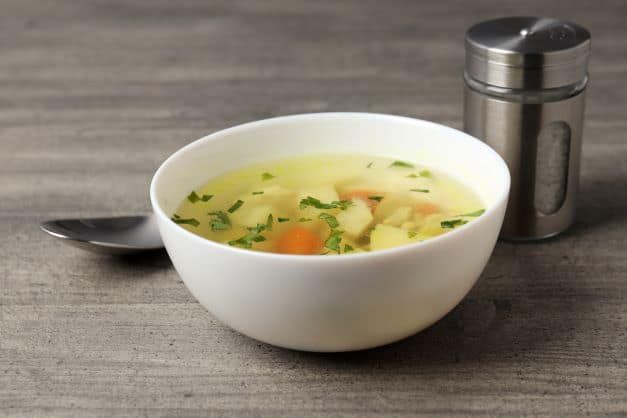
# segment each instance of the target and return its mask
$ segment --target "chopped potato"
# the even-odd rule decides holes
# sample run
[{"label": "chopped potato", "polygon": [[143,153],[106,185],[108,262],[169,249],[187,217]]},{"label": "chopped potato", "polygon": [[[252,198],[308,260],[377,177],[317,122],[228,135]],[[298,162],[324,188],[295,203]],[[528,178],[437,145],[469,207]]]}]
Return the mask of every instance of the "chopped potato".
[{"label": "chopped potato", "polygon": [[236,224],[253,227],[257,225],[266,223],[267,219],[270,214],[279,214],[274,206],[264,205],[262,206],[253,206],[243,207],[231,215],[232,222]]},{"label": "chopped potato", "polygon": [[403,206],[397,208],[394,212],[383,221],[384,224],[394,226],[399,226],[404,223],[410,219],[413,213],[412,207],[408,206]]},{"label": "chopped potato", "polygon": [[357,198],[352,200],[353,204],[346,209],[340,212],[337,216],[337,221],[339,222],[339,226],[350,237],[355,238],[361,235],[370,225],[373,219],[373,217],[369,207],[363,200]]},{"label": "chopped potato", "polygon": [[375,210],[374,215],[376,222],[383,222],[387,218],[391,216],[396,210],[398,208],[402,206],[406,206],[408,202],[407,194],[393,193],[389,193],[380,201]]},{"label": "chopped potato", "polygon": [[378,250],[391,248],[415,242],[415,239],[409,238],[408,231],[400,228],[382,224],[378,224],[371,233],[370,238],[370,244],[371,250]]},{"label": "chopped potato", "polygon": [[417,226],[415,222],[409,221],[405,221],[407,222],[403,222],[400,227],[403,229],[407,230],[409,230],[407,231],[416,229]]}]

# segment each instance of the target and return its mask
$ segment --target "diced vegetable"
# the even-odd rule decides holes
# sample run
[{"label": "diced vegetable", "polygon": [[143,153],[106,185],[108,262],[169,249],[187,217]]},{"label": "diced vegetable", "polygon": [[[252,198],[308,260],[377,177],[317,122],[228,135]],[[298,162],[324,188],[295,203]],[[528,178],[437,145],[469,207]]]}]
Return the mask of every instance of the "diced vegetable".
[{"label": "diced vegetable", "polygon": [[358,198],[353,199],[354,204],[338,214],[336,218],[340,225],[340,227],[349,237],[357,237],[360,235],[369,227],[373,220],[373,216],[367,204],[362,200]]},{"label": "diced vegetable", "polygon": [[251,227],[260,224],[266,224],[269,214],[277,214],[275,207],[266,205],[253,206],[255,207],[248,206],[244,207],[230,215],[232,223]]},{"label": "diced vegetable", "polygon": [[353,200],[358,199],[362,201],[373,211],[383,199],[384,197],[382,193],[373,190],[355,189],[342,194],[340,199],[347,200]]},{"label": "diced vegetable", "polygon": [[322,248],[323,243],[319,236],[314,232],[301,226],[294,226],[279,237],[276,249],[278,253],[300,255],[306,255],[319,254]]},{"label": "diced vegetable", "polygon": [[396,247],[414,242],[414,239],[409,238],[408,233],[406,230],[393,226],[378,224],[370,235],[370,250],[379,250]]},{"label": "diced vegetable", "polygon": [[412,230],[416,228],[417,226],[415,222],[411,221],[406,221],[408,222],[404,222],[399,226],[403,229],[408,230]]},{"label": "diced vegetable", "polygon": [[398,193],[389,193],[376,207],[374,213],[374,217],[376,222],[382,222],[393,214],[396,209],[402,206],[406,206],[409,202],[407,197],[402,194]]},{"label": "diced vegetable", "polygon": [[444,219],[443,215],[439,214],[432,214],[425,217],[422,226],[419,231],[422,234],[428,236],[434,236],[439,235],[445,232],[442,228],[440,223]]},{"label": "diced vegetable", "polygon": [[413,213],[413,209],[409,206],[403,206],[397,208],[394,212],[383,221],[384,224],[394,226],[399,226],[410,219]]},{"label": "diced vegetable", "polygon": [[415,211],[424,215],[428,215],[436,213],[439,213],[441,210],[439,206],[433,203],[429,202],[422,202],[415,205]]}]

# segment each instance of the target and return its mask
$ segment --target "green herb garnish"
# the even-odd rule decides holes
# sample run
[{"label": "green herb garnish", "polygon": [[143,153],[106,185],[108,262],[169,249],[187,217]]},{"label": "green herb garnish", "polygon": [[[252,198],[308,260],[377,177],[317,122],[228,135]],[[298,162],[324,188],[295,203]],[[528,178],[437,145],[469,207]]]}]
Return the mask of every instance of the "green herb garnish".
[{"label": "green herb garnish", "polygon": [[213,231],[220,231],[230,229],[231,225],[231,221],[226,213],[222,211],[217,211],[216,212],[212,212],[208,213],[215,218],[210,221],[210,226]]},{"label": "green herb garnish", "polygon": [[385,197],[382,196],[368,196],[368,199],[379,202]]},{"label": "green herb garnish", "polygon": [[262,181],[267,181],[272,179],[276,177],[270,173],[266,172],[265,172],[261,174],[261,177]]},{"label": "green herb garnish", "polygon": [[313,220],[310,218],[306,218],[302,217],[298,219],[298,222],[308,222]]},{"label": "green herb garnish", "polygon": [[264,191],[256,191],[251,193],[253,194],[251,195],[259,195],[264,194]]},{"label": "green herb garnish", "polygon": [[238,199],[227,211],[230,213],[233,213],[238,209],[244,204],[244,201]]},{"label": "green herb garnish", "polygon": [[277,220],[279,223],[287,222],[291,219],[289,218],[284,218],[278,217]]},{"label": "green herb garnish", "polygon": [[332,230],[329,236],[325,242],[325,248],[334,251],[338,253],[340,252],[340,244],[342,239],[341,234],[344,232],[340,230],[335,229],[333,230]]},{"label": "green herb garnish", "polygon": [[172,217],[172,220],[177,224],[185,224],[190,225],[194,227],[196,227],[200,225],[200,223],[197,219],[193,218],[182,218],[177,215],[177,217]]},{"label": "green herb garnish", "polygon": [[367,168],[371,168],[373,166],[373,162],[371,162],[365,167]]},{"label": "green herb garnish", "polygon": [[415,231],[408,231],[408,238],[414,238],[417,234],[417,232]]},{"label": "green herb garnish", "polygon": [[302,210],[308,206],[310,206],[314,207],[318,209],[331,209],[336,207],[335,205],[322,203],[320,200],[310,196],[306,198],[301,200],[299,204],[299,208]]},{"label": "green herb garnish", "polygon": [[396,160],[398,161],[394,161],[389,167],[395,167],[410,168],[414,168],[414,165],[411,164],[407,162]]},{"label": "green herb garnish", "polygon": [[299,204],[299,207],[301,210],[306,208],[307,206],[311,206],[318,209],[330,209],[339,208],[342,210],[346,210],[349,206],[353,205],[353,202],[349,200],[332,201],[331,203],[324,203],[317,199],[311,196],[307,196],[307,198],[302,199]]},{"label": "green herb garnish", "polygon": [[191,203],[195,203],[200,200],[204,202],[206,202],[210,200],[214,195],[209,195],[205,194],[201,197],[194,191],[192,191],[187,197],[187,198]]},{"label": "green herb garnish", "polygon": [[464,217],[477,217],[482,215],[485,211],[485,209],[481,209],[476,211],[464,214],[459,215],[459,216]]},{"label": "green herb garnish", "polygon": [[351,200],[341,200],[337,201],[334,201],[331,203],[342,210],[346,210],[346,209],[354,204]]},{"label": "green herb garnish", "polygon": [[337,228],[339,226],[339,222],[337,220],[335,216],[325,213],[320,213],[319,218],[327,223],[331,229]]},{"label": "green herb garnish", "polygon": [[344,253],[350,252],[354,251],[354,248],[348,244],[345,244],[344,247]]},{"label": "green herb garnish", "polygon": [[410,191],[414,192],[429,193],[429,190],[427,189],[410,189]]},{"label": "green herb garnish", "polygon": [[416,178],[423,177],[427,178],[431,177],[431,172],[428,170],[422,170],[418,173],[420,174],[412,173],[406,176],[408,178]]},{"label": "green herb garnish", "polygon": [[196,203],[201,198],[195,193],[197,192],[193,191],[187,196],[187,199],[192,203]]},{"label": "green herb garnish", "polygon": [[232,246],[238,246],[242,248],[251,248],[254,242],[262,242],[267,239],[261,234],[267,227],[266,225],[262,224],[257,224],[256,227],[251,227],[247,228],[248,232],[247,234],[235,240],[229,241],[228,244]]},{"label": "green herb garnish", "polygon": [[273,230],[272,229],[274,219],[272,214],[269,214],[266,221],[266,229],[269,231]]},{"label": "green herb garnish", "polygon": [[469,222],[468,221],[460,219],[455,219],[453,220],[449,220],[441,221],[440,223],[442,228],[451,229],[457,227],[455,226],[460,226],[465,224]]},{"label": "green herb garnish", "polygon": [[177,214],[174,214],[173,217],[174,219],[178,219],[181,217]]}]

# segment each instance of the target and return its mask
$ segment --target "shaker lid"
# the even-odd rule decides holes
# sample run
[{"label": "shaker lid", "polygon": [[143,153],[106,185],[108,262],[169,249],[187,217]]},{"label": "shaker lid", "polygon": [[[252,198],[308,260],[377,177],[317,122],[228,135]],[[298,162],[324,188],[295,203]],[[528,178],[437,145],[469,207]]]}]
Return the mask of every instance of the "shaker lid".
[{"label": "shaker lid", "polygon": [[583,27],[574,23],[557,19],[538,17],[507,17],[477,23],[467,31],[465,39],[466,55],[466,72],[468,76],[480,82],[503,88],[523,89],[541,89],[562,87],[580,82],[586,78],[588,57],[590,50],[590,33]]}]

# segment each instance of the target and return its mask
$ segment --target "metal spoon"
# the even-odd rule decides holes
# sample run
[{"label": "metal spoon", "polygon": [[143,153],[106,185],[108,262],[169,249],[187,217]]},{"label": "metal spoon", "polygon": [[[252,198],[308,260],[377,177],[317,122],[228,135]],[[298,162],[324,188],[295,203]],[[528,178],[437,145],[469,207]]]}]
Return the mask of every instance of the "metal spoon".
[{"label": "metal spoon", "polygon": [[152,215],[147,216],[138,216],[103,218],[54,220],[45,222],[40,225],[42,230],[68,244],[91,252],[109,254],[128,254],[156,250],[164,247],[157,226],[156,221]]}]

